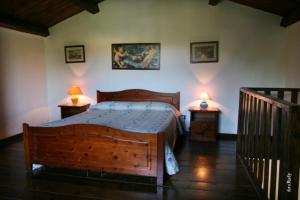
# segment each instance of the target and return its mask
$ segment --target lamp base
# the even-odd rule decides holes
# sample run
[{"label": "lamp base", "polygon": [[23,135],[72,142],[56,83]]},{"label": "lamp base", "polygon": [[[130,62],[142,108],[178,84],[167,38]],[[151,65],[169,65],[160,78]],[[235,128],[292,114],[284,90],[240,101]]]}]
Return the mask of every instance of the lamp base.
[{"label": "lamp base", "polygon": [[72,104],[76,105],[77,103],[78,105],[78,97],[76,95],[72,95],[71,98]]},{"label": "lamp base", "polygon": [[206,101],[204,100],[202,100],[200,104],[200,108],[203,109],[207,109],[208,107],[208,105]]}]

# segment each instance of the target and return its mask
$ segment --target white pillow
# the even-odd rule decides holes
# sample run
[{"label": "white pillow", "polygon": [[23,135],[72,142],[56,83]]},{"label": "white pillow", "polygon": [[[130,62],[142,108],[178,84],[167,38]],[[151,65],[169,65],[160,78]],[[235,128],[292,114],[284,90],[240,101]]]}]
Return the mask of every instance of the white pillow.
[{"label": "white pillow", "polygon": [[133,102],[115,101],[104,101],[106,102],[101,102],[90,107],[90,109],[107,110],[129,110],[127,109],[134,110],[150,110],[169,111],[173,111],[178,112],[176,108],[173,106],[167,103],[157,102]]}]

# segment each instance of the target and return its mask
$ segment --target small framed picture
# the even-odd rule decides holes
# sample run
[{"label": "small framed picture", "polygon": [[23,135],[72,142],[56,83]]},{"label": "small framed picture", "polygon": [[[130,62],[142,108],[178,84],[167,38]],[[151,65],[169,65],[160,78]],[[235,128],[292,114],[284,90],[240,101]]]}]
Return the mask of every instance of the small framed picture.
[{"label": "small framed picture", "polygon": [[214,62],[218,62],[218,41],[210,41],[208,42],[194,42],[190,44],[190,62],[193,63],[203,63]]},{"label": "small framed picture", "polygon": [[85,52],[84,45],[75,45],[71,46],[65,46],[65,62],[68,63],[81,63],[85,62]]}]

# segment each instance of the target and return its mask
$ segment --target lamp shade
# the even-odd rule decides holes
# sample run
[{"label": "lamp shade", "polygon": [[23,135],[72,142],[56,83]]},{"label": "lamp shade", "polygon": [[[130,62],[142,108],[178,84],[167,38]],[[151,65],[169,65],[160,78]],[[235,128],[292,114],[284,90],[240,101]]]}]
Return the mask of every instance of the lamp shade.
[{"label": "lamp shade", "polygon": [[200,96],[200,100],[209,100],[209,97],[207,93],[203,92],[202,92]]},{"label": "lamp shade", "polygon": [[68,90],[68,94],[71,95],[82,95],[83,94],[80,88],[81,87],[76,86],[73,86]]}]

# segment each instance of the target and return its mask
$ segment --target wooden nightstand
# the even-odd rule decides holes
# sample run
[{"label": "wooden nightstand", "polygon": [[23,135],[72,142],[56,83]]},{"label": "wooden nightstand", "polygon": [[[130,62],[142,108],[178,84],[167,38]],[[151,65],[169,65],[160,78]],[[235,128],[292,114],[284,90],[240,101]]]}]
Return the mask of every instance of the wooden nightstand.
[{"label": "wooden nightstand", "polygon": [[61,117],[62,119],[73,115],[81,113],[85,111],[89,108],[90,104],[75,104],[77,105],[69,104],[61,104],[63,105],[59,105],[57,106],[61,108]]},{"label": "wooden nightstand", "polygon": [[193,107],[188,110],[191,112],[190,124],[191,138],[192,140],[205,141],[216,141],[219,123],[219,116],[220,110],[211,108],[205,109],[201,109],[197,107]]}]

